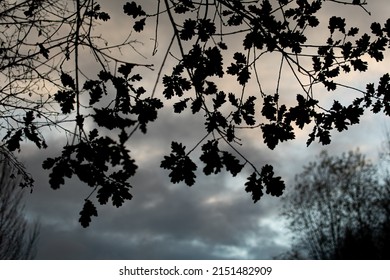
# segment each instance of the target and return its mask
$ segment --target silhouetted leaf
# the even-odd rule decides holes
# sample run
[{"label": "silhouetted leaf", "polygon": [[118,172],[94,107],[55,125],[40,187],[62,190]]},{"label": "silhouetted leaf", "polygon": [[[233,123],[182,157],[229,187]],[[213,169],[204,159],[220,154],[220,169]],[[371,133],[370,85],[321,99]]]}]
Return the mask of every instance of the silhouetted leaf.
[{"label": "silhouetted leaf", "polygon": [[241,107],[241,112],[242,116],[245,121],[247,125],[253,126],[256,123],[254,113],[255,115],[255,105],[254,101],[256,100],[256,97],[252,96],[249,96],[247,100],[245,102]]},{"label": "silhouetted leaf", "polygon": [[344,57],[344,59],[348,59],[350,57],[352,50],[352,43],[350,42],[345,43],[342,47],[342,53]]},{"label": "silhouetted leaf", "polygon": [[49,59],[49,56],[50,50],[46,49],[43,45],[44,44],[40,44],[38,45],[40,49],[40,55],[41,53],[43,57],[47,59]]},{"label": "silhouetted leaf", "polygon": [[206,42],[210,37],[211,36],[216,32],[216,28],[214,23],[209,19],[200,19],[198,22],[197,28],[198,30],[198,35],[200,39],[202,42]]},{"label": "silhouetted leaf", "polygon": [[235,138],[235,130],[233,125],[229,125],[229,126],[226,132],[227,141],[230,142],[232,142]]},{"label": "silhouetted leaf", "polygon": [[105,12],[101,12],[98,14],[98,18],[104,21],[108,21],[110,18],[109,14]]},{"label": "silhouetted leaf", "polygon": [[218,90],[217,86],[214,82],[208,81],[206,81],[206,85],[207,85],[206,89],[204,90],[204,94],[208,95],[212,95],[217,94]]},{"label": "silhouetted leaf", "polygon": [[118,72],[124,75],[125,78],[129,77],[128,76],[131,72],[135,65],[136,64],[129,63],[125,63],[127,64],[121,64],[118,69]]},{"label": "silhouetted leaf", "polygon": [[64,87],[68,87],[67,86],[74,90],[75,90],[75,84],[74,80],[69,74],[62,72],[61,77],[61,81]]},{"label": "silhouetted leaf", "polygon": [[190,40],[195,34],[196,27],[197,23],[195,20],[190,19],[186,19],[184,22],[182,32],[181,30],[180,37],[181,39],[187,41],[185,40]]},{"label": "silhouetted leaf", "polygon": [[22,129],[19,130],[18,130],[13,134],[12,134],[10,138],[7,142],[7,149],[11,151],[20,150],[20,143],[22,140]]},{"label": "silhouetted leaf", "polygon": [[137,100],[135,106],[131,109],[131,113],[138,115],[138,123],[140,124],[140,128],[143,133],[146,133],[146,125],[150,122],[155,121],[157,118],[157,110],[163,107],[163,104],[159,99],[155,98],[149,98],[149,97],[143,100]]},{"label": "silhouetted leaf", "polygon": [[298,94],[297,97],[298,105],[294,107],[291,107],[288,113],[287,114],[288,119],[292,121],[295,121],[296,125],[301,129],[307,124],[311,123],[314,107],[318,102],[317,100],[312,99],[306,100],[302,95]]},{"label": "silhouetted leaf", "polygon": [[330,134],[328,130],[324,130],[320,128],[319,128],[317,132],[317,135],[315,136],[319,137],[319,142],[323,144],[323,145],[327,145],[331,143],[331,139]]},{"label": "silhouetted leaf", "polygon": [[332,16],[329,20],[329,25],[328,27],[331,33],[335,33],[333,32],[337,29],[344,34],[345,34],[345,28],[346,24],[345,23],[345,19],[340,17]]},{"label": "silhouetted leaf", "polygon": [[213,101],[214,105],[212,106],[214,106],[214,110],[215,110],[221,107],[226,101],[226,94],[222,91],[220,91],[216,96],[215,100],[214,98]]},{"label": "silhouetted leaf", "polygon": [[277,110],[275,106],[277,104],[275,104],[273,96],[268,95],[268,96],[265,97],[264,100],[262,111],[261,111],[263,116],[264,116],[269,120],[276,120],[276,116]]},{"label": "silhouetted leaf", "polygon": [[192,89],[191,88],[191,83],[185,78],[181,77],[177,75],[172,75],[174,76],[164,76],[163,79],[163,83],[165,87],[163,93],[166,98],[169,99],[176,95],[180,97],[184,94],[184,91]]},{"label": "silhouetted leaf", "polygon": [[271,194],[272,196],[276,196],[278,197],[282,195],[285,188],[285,185],[280,176],[274,177],[274,173],[273,168],[271,165],[266,165],[262,168],[261,175],[262,179],[266,188],[266,192],[267,194]]},{"label": "silhouetted leaf", "polygon": [[97,210],[93,203],[89,200],[87,200],[89,199],[85,200],[83,208],[80,213],[80,216],[79,221],[84,228],[88,227],[90,224],[92,215],[93,216],[98,216]]},{"label": "silhouetted leaf", "polygon": [[67,114],[71,113],[74,109],[75,99],[76,95],[74,91],[59,91],[54,95],[54,99],[59,103],[61,107],[61,111],[65,114]]},{"label": "silhouetted leaf", "polygon": [[135,25],[134,23],[133,28],[136,32],[140,32],[144,29],[146,18],[144,18],[140,20],[135,22]]},{"label": "silhouetted leaf", "polygon": [[164,160],[162,161],[160,166],[165,169],[172,170],[169,174],[172,183],[178,183],[184,181],[188,186],[192,186],[195,182],[196,176],[194,172],[197,168],[196,164],[185,154],[185,148],[183,145],[173,141],[171,146],[172,150],[171,154],[168,156],[164,156]]},{"label": "silhouetted leaf", "polygon": [[133,1],[131,2],[127,2],[123,7],[124,13],[128,15],[134,17],[132,18],[136,18],[140,16],[146,16],[146,14],[140,5],[138,5]]},{"label": "silhouetted leaf", "polygon": [[56,161],[56,160],[52,158],[48,158],[43,162],[42,167],[45,169],[51,169],[54,165]]},{"label": "silhouetted leaf", "polygon": [[368,68],[367,62],[365,61],[360,60],[362,59],[357,59],[355,60],[351,60],[351,64],[354,68],[355,71],[365,72]]},{"label": "silhouetted leaf", "polygon": [[261,199],[263,195],[263,187],[261,179],[258,179],[255,172],[254,172],[247,178],[247,182],[245,184],[246,188],[245,189],[246,192],[250,192],[251,193],[253,202],[255,203]]},{"label": "silhouetted leaf", "polygon": [[229,93],[228,97],[231,104],[236,107],[239,107],[239,103],[238,100],[233,93]]},{"label": "silhouetted leaf", "polygon": [[219,127],[223,128],[227,127],[227,121],[225,117],[218,111],[216,111],[209,114],[209,115],[206,119],[205,125],[207,129],[208,132],[212,132],[214,130],[218,129]]},{"label": "silhouetted leaf", "polygon": [[351,27],[347,34],[349,36],[354,36],[358,34],[359,30],[360,29],[356,27],[352,27],[352,29]]},{"label": "silhouetted leaf", "polygon": [[206,62],[206,72],[208,76],[212,76],[214,75],[222,78],[224,74],[223,67],[223,58],[220,49],[217,47],[212,47],[214,48],[209,48],[204,52],[207,59]]},{"label": "silhouetted leaf", "polygon": [[177,113],[181,113],[186,107],[187,109],[187,103],[189,100],[189,98],[186,98],[174,104],[174,112]]},{"label": "silhouetted leaf", "polygon": [[223,42],[219,42],[218,45],[222,50],[227,50],[228,48],[228,46]]},{"label": "silhouetted leaf", "polygon": [[227,72],[229,74],[238,76],[237,79],[241,85],[245,85],[248,82],[250,77],[250,73],[247,64],[246,58],[244,54],[237,52],[236,52],[233,57],[236,61],[236,64],[233,63],[228,67]]},{"label": "silhouetted leaf", "polygon": [[201,107],[203,102],[202,103],[202,99],[201,97],[197,97],[192,103],[191,108],[193,114],[194,114],[200,111]]},{"label": "silhouetted leaf", "polygon": [[52,189],[56,189],[60,188],[61,185],[65,184],[65,180],[64,177],[68,177],[69,178],[72,176],[73,172],[71,168],[71,163],[67,157],[63,157],[65,158],[56,158],[55,160],[55,164],[52,168],[52,171],[49,176],[50,177],[49,182]]},{"label": "silhouetted leaf", "polygon": [[294,135],[293,129],[290,124],[275,123],[272,123],[268,124],[264,124],[261,128],[263,132],[264,143],[271,149],[273,149],[278,145],[279,141],[283,142],[284,141],[290,140],[295,138],[295,133]]},{"label": "silhouetted leaf", "polygon": [[183,14],[195,8],[194,4],[192,0],[181,0],[175,5],[174,10],[175,12],[179,14]]},{"label": "silhouetted leaf", "polygon": [[[135,121],[128,118],[124,118],[119,115],[115,110],[105,109],[100,109],[94,108],[95,114],[93,115],[92,116],[97,125],[104,127],[111,130],[117,128],[123,128],[132,126],[136,124],[136,122]],[[145,119],[145,125],[147,121]]]},{"label": "silhouetted leaf", "polygon": [[89,90],[90,98],[89,105],[93,105],[101,100],[102,97],[105,92],[103,90],[101,86],[99,81],[86,81],[84,85],[84,89]]},{"label": "silhouetted leaf", "polygon": [[373,34],[375,34],[375,35],[380,37],[383,36],[383,33],[381,24],[376,22],[373,22],[370,27]]},{"label": "silhouetted leaf", "polygon": [[241,171],[244,166],[245,165],[241,164],[239,160],[234,156],[228,152],[225,151],[223,152],[222,161],[225,166],[227,171],[228,171],[234,176],[238,175]]},{"label": "silhouetted leaf", "polygon": [[200,160],[205,163],[205,167],[203,169],[203,173],[204,171],[205,175],[209,175],[213,173],[216,174],[220,172],[223,166],[221,157],[219,153],[220,151],[218,147],[218,142],[216,141],[209,141],[201,147],[203,152],[201,156],[200,155]]}]

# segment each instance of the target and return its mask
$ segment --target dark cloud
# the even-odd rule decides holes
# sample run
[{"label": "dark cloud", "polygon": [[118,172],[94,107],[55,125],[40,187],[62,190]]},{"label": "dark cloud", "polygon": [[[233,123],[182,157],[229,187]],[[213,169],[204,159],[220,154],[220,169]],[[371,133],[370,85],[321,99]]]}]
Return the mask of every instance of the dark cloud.
[{"label": "dark cloud", "polygon": [[[201,138],[198,132],[201,128],[199,122],[190,116],[181,118],[174,123],[166,114],[150,131],[149,137],[145,138],[138,134],[131,143],[134,155],[140,166],[138,172],[132,181],[134,198],[118,209],[110,204],[98,207],[99,217],[94,219],[91,226],[84,230],[77,222],[83,200],[91,190],[88,186],[82,184],[75,179],[70,179],[60,190],[51,190],[48,184],[48,172],[42,170],[41,165],[45,158],[59,152],[55,145],[42,153],[32,151],[23,159],[27,167],[32,173],[36,182],[35,191],[27,198],[27,208],[31,217],[40,219],[42,226],[38,258],[43,259],[192,259],[251,258],[271,258],[274,253],[282,251],[283,247],[274,243],[273,239],[281,233],[266,225],[262,225],[261,221],[274,213],[273,200],[267,199],[257,204],[253,204],[249,195],[244,190],[244,177],[234,178],[224,173],[206,178],[199,169],[196,186],[191,187],[181,184],[174,185],[169,181],[168,172],[158,167],[163,155],[169,153],[171,140],[178,138],[185,142],[196,144],[194,140]],[[263,163],[270,158],[262,158]]]},{"label": "dark cloud", "polygon": [[[110,205],[98,207],[99,217],[94,220],[90,228],[82,229],[77,222],[78,215],[87,186],[82,186],[76,181],[71,181],[61,190],[50,190],[42,175],[35,178],[40,185],[29,198],[28,207],[30,214],[39,218],[42,224],[42,230],[38,258],[49,259],[183,259],[254,258],[260,256],[267,258],[276,250],[271,241],[278,233],[269,228],[260,225],[261,218],[266,216],[272,211],[269,204],[252,204],[249,197],[243,190],[243,185],[234,190],[223,184],[227,181],[224,175],[207,178],[201,176],[197,185],[191,188],[184,185],[172,185],[163,171],[150,169],[146,167],[138,173],[134,181],[133,199],[118,209]],[[264,248],[255,254],[253,246]],[[251,244],[247,244],[248,238],[253,240]],[[262,247],[263,242],[266,246]]]}]

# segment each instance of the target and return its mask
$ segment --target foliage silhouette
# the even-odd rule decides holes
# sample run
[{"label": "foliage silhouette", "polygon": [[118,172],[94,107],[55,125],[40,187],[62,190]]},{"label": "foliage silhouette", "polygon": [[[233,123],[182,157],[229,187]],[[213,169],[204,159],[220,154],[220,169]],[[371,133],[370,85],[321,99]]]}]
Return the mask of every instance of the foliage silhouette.
[{"label": "foliage silhouette", "polygon": [[320,154],[318,160],[307,165],[302,173],[297,175],[295,186],[284,198],[283,216],[288,219],[288,226],[294,235],[292,249],[284,255],[284,258],[327,259],[386,259],[390,258],[389,249],[389,219],[387,206],[389,202],[390,185],[381,176],[379,168],[368,161],[358,150],[339,156],[329,156],[325,151]]},{"label": "foliage silhouette", "polygon": [[39,229],[38,222],[30,226],[23,214],[24,207],[23,202],[24,195],[26,190],[19,188],[19,183],[23,178],[18,169],[13,166],[14,160],[10,154],[3,150],[0,157],[1,158],[0,171],[0,260],[7,260],[11,259],[15,260],[22,259],[31,259],[35,257],[37,241],[38,241]]},{"label": "foliage silhouette", "polygon": [[[198,118],[204,118],[205,130],[201,141],[187,151],[182,143],[172,142],[172,153],[161,161],[161,167],[169,170],[172,183],[183,182],[190,186],[195,183],[197,166],[190,156],[200,145],[204,174],[218,173],[223,166],[234,176],[249,169],[252,174],[245,185],[255,203],[263,196],[262,188],[266,187],[266,194],[279,196],[283,193],[284,183],[269,164],[258,168],[240,152],[241,141],[239,132],[249,129],[261,131],[265,145],[274,150],[279,143],[294,139],[296,130],[308,128],[312,130],[308,137],[307,146],[316,140],[325,145],[331,142],[330,132],[335,129],[342,132],[358,122],[366,110],[390,114],[388,94],[390,75],[385,73],[376,85],[370,82],[364,90],[347,84],[337,79],[354,72],[365,72],[368,68],[368,57],[381,62],[389,45],[390,19],[383,23],[372,23],[370,32],[361,34],[357,26],[348,26],[346,19],[332,15],[322,27],[318,16],[324,5],[343,6],[369,13],[365,1],[299,0],[194,1],[158,0],[151,6],[143,1],[129,1],[122,6],[130,24],[129,36],[119,43],[112,43],[100,33],[111,17],[96,0],[50,1],[21,0],[0,2],[0,26],[2,34],[0,51],[1,87],[3,146],[13,152],[21,150],[21,141],[30,140],[39,148],[46,148],[47,132],[54,129],[64,134],[64,147],[57,157],[47,159],[42,167],[51,171],[50,184],[55,189],[65,184],[65,178],[76,176],[92,189],[86,198],[80,221],[84,227],[89,225],[91,216],[98,216],[94,202],[96,198],[101,205],[112,201],[117,208],[132,197],[130,182],[138,167],[130,154],[129,144],[136,131],[147,133],[149,124],[158,119],[158,111],[167,104],[166,99],[174,100],[173,111],[179,114],[189,109]],[[135,63],[125,55],[137,52],[137,41],[132,39],[133,32],[142,34],[146,26],[155,26],[155,55],[159,39],[160,26],[163,16],[172,27],[171,40],[156,76],[156,84],[161,82],[164,88],[160,97],[156,89],[148,93],[140,84],[146,70],[153,70],[152,65]],[[280,62],[275,91],[263,92],[263,78],[257,69],[269,53],[277,55]],[[321,101],[320,97],[324,89],[331,92],[341,89],[353,90],[357,97],[347,105],[336,100],[328,109]],[[283,97],[289,94],[280,89],[285,71],[290,72],[300,86],[301,92],[296,93],[296,104],[288,104]],[[221,85],[226,79],[237,81],[238,92],[225,91]],[[323,31],[325,39],[322,43],[308,35],[313,30]],[[162,70],[169,58],[175,63],[171,70]],[[85,71],[90,62],[95,62],[92,74]],[[258,85],[257,95],[250,95],[248,89]],[[240,44],[229,44],[232,39]]]}]

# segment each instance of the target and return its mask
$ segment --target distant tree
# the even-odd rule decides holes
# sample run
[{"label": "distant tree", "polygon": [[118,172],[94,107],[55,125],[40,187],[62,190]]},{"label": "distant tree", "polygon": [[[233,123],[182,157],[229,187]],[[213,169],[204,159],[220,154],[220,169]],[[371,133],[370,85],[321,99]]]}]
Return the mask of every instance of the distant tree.
[{"label": "distant tree", "polygon": [[24,179],[20,174],[19,170],[13,166],[13,164],[9,157],[1,151],[0,160],[0,259],[3,260],[10,259],[14,260],[23,259],[31,259],[35,257],[37,241],[38,241],[39,229],[38,223],[28,223],[24,214],[24,195],[26,190],[19,187],[20,181]]},{"label": "distant tree", "polygon": [[390,203],[389,191],[390,185],[383,182],[380,178],[378,168],[367,160],[358,150],[339,156],[329,156],[326,152],[322,152],[317,161],[306,166],[301,174],[297,175],[293,189],[284,198],[284,205],[283,216],[287,219],[289,228],[293,234],[293,247],[284,257],[289,258],[324,259],[386,259],[390,257],[389,250],[389,241],[390,235],[388,231],[389,221],[387,210],[382,202]]},{"label": "distant tree", "polygon": [[[319,15],[324,5],[346,6],[355,12],[369,13],[366,1],[306,0],[182,1],[170,0],[125,2],[121,4],[124,12],[128,17],[128,34],[119,42],[112,42],[102,28],[111,17],[96,0],[22,0],[12,1],[0,1],[0,98],[1,128],[4,146],[12,152],[19,151],[23,140],[29,140],[39,148],[45,148],[48,144],[45,139],[48,131],[57,131],[64,136],[64,145],[57,157],[47,159],[42,167],[51,171],[50,184],[54,190],[65,184],[65,179],[75,176],[91,188],[80,214],[80,223],[85,227],[90,224],[92,216],[98,215],[95,203],[105,204],[109,202],[118,207],[131,198],[131,180],[138,167],[130,154],[131,139],[135,132],[147,133],[149,123],[157,120],[159,109],[173,101],[173,112],[179,114],[189,109],[195,117],[204,120],[204,132],[197,144],[187,149],[184,144],[172,141],[170,154],[162,158],[161,167],[168,170],[172,183],[183,182],[190,186],[195,183],[197,166],[191,157],[193,151],[199,148],[205,175],[220,173],[224,168],[235,177],[248,167],[250,175],[244,189],[250,193],[254,202],[259,201],[264,193],[280,197],[285,187],[282,177],[276,176],[271,164],[259,167],[250,162],[240,150],[241,145],[240,132],[249,129],[258,130],[262,135],[262,142],[272,150],[281,142],[294,139],[296,130],[311,126],[307,145],[317,140],[324,145],[331,143],[331,130],[342,131],[357,123],[366,110],[390,114],[389,94],[390,74],[384,73],[376,84],[371,83],[360,89],[346,83],[345,77],[354,72],[366,72],[369,59],[382,61],[389,46],[390,20],[365,26],[368,33],[360,32],[358,26],[349,26],[345,18],[331,14],[326,22],[320,22]],[[153,65],[138,63],[132,54],[137,53],[138,41],[132,38],[145,29],[155,31],[152,46],[151,54],[156,56],[161,36],[172,39],[167,48],[162,51],[161,64],[156,66],[156,85],[161,82],[164,88],[161,94],[155,88],[148,91],[140,85],[145,70],[151,70]],[[276,59],[275,90],[265,90],[261,65],[270,53]],[[355,92],[349,103],[337,99],[329,106],[322,102],[323,91],[335,92],[340,89]],[[295,78],[302,91],[295,93],[295,103],[288,102],[290,93],[282,87],[285,74]],[[223,88],[225,79],[236,82],[236,90]],[[171,35],[160,27],[163,22],[171,26]],[[163,69],[169,59],[173,64],[172,69]],[[118,1],[109,1],[110,5],[117,5]],[[308,36],[320,33],[324,36]]]}]

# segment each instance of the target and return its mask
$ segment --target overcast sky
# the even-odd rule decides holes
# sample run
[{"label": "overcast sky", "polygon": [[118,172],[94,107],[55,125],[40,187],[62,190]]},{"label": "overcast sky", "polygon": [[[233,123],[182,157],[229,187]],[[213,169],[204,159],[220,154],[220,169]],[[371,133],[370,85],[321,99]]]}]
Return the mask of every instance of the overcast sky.
[{"label": "overcast sky", "polygon": [[[131,143],[132,156],[136,159],[139,167],[138,172],[132,181],[134,198],[118,209],[110,205],[98,206],[99,217],[94,219],[90,227],[84,230],[77,221],[84,200],[90,189],[76,180],[68,180],[65,186],[59,190],[52,190],[48,183],[48,173],[42,170],[41,165],[45,158],[56,155],[64,141],[60,136],[50,135],[49,148],[43,152],[26,147],[21,157],[36,181],[34,192],[27,195],[26,209],[29,219],[39,219],[41,230],[37,259],[264,259],[270,259],[288,249],[288,240],[279,212],[282,205],[282,199],[264,196],[259,203],[254,204],[245,190],[244,183],[249,171],[235,178],[225,173],[207,177],[198,172],[197,183],[191,188],[183,184],[171,184],[166,171],[159,168],[163,155],[169,154],[171,140],[181,141],[190,148],[203,137],[203,120],[194,119],[192,114],[174,115],[170,106],[160,111],[158,120],[152,124],[146,137],[140,134],[135,136]],[[308,132],[297,132],[297,140],[280,145],[272,152],[262,142],[260,132],[241,135],[247,140],[241,151],[259,167],[267,163],[273,164],[276,172],[284,178],[288,184],[292,182],[291,178],[319,153],[324,147],[314,143],[308,149],[305,144]],[[367,114],[360,124],[342,133],[333,133],[333,143],[325,148],[333,155],[359,147],[361,151],[374,158],[377,154],[384,137],[386,118]],[[354,24],[374,21],[390,14],[388,0],[370,0],[367,8],[373,13],[371,17],[359,9],[352,9],[344,15]],[[121,15],[124,1],[100,1],[111,13],[110,29],[131,27],[129,19]],[[376,65],[372,72],[363,77],[354,75],[349,82],[363,87],[365,81],[387,70],[384,63]],[[164,44],[169,38],[163,30],[158,55],[164,55]],[[270,60],[263,67],[267,69],[277,69],[278,62]],[[150,56],[150,48],[144,48],[145,55]],[[142,61],[154,63],[159,57]],[[270,83],[276,84],[275,77],[270,76]],[[145,81],[152,85],[152,78]],[[141,1],[149,4],[156,1]],[[143,58],[135,56],[141,63]],[[114,38],[117,32],[110,32]],[[157,73],[150,72],[150,78]],[[284,84],[289,85],[290,81],[286,80]]]}]

